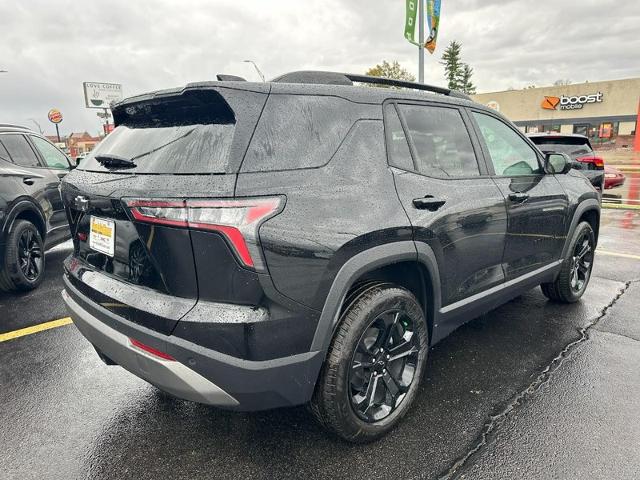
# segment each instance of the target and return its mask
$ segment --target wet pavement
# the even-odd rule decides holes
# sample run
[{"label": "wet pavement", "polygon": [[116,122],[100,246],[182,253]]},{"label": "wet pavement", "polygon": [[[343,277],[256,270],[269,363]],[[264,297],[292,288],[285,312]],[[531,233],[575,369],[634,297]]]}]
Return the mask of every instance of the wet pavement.
[{"label": "wet pavement", "polygon": [[[640,321],[637,317],[640,286],[640,241],[637,234],[640,214],[606,210],[603,217],[600,248],[589,290],[581,302],[570,306],[551,304],[537,288],[459,329],[431,350],[425,383],[411,412],[399,428],[376,444],[355,447],[328,436],[310,418],[304,407],[257,413],[231,413],[169,397],[119,367],[105,367],[78,331],[71,325],[0,343],[0,446],[0,478],[16,479],[43,478],[354,478],[637,478],[640,470],[640,403]],[[59,295],[59,263],[70,251],[64,246],[48,254],[49,277],[38,291],[18,297],[0,296],[1,318],[0,333],[66,316]]]}]

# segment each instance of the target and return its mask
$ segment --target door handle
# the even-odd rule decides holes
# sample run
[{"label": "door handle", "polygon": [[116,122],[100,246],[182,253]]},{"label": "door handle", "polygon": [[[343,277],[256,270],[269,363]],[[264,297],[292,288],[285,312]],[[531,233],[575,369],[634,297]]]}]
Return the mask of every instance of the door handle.
[{"label": "door handle", "polygon": [[446,200],[437,199],[430,195],[428,195],[422,198],[417,198],[413,200],[413,204],[416,209],[420,209],[432,211],[436,211],[446,203]]},{"label": "door handle", "polygon": [[524,193],[516,192],[518,193],[509,193],[508,197],[510,201],[518,203],[522,203],[529,199],[529,195]]},{"label": "door handle", "polygon": [[34,184],[36,179],[33,177],[24,177],[23,179],[23,183],[30,186]]}]

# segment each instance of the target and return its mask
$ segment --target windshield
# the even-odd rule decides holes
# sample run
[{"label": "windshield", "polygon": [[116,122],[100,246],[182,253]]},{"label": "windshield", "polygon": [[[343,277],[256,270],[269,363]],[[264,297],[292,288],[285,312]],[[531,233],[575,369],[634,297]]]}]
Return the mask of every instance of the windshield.
[{"label": "windshield", "polygon": [[148,128],[131,128],[123,125],[118,127],[95,148],[81,163],[78,169],[90,171],[114,171],[114,168],[108,168],[96,160],[95,156],[115,156],[133,160],[135,167],[126,169],[126,173],[225,173],[228,165],[229,153],[234,131],[235,124],[208,124],[206,125],[194,125]]}]

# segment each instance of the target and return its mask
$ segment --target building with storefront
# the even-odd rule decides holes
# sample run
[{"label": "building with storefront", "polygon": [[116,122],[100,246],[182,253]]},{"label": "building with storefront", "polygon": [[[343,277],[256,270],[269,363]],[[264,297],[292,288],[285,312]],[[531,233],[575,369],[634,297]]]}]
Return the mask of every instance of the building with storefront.
[{"label": "building with storefront", "polygon": [[513,121],[525,133],[554,132],[565,134],[580,134],[588,136],[593,144],[624,146],[633,146],[635,133],[637,129],[640,94],[640,78],[575,84],[478,94],[473,96],[474,100],[497,110]]}]

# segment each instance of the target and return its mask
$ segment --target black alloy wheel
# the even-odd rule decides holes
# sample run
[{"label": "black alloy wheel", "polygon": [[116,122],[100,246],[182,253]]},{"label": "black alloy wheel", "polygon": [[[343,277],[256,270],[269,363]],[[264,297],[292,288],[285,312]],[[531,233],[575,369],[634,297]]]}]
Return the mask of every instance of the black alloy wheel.
[{"label": "black alloy wheel", "polygon": [[374,441],[395,428],[411,407],[416,398],[426,366],[429,342],[428,330],[424,307],[409,290],[393,284],[371,281],[355,286],[346,297],[344,311],[330,344],[327,356],[310,403],[310,410],[323,426],[349,442],[362,443]]},{"label": "black alloy wheel", "polygon": [[0,291],[10,292],[31,290],[37,287],[42,281],[44,277],[45,265],[44,243],[38,228],[32,223],[24,219],[17,219],[13,223],[7,236],[4,260],[0,266]]},{"label": "black alloy wheel", "polygon": [[564,303],[572,303],[578,301],[584,293],[588,285],[593,267],[595,256],[596,237],[593,229],[589,223],[583,221],[576,227],[566,256],[554,281],[540,284],[544,295],[551,300]]},{"label": "black alloy wheel", "polygon": [[418,336],[414,334],[413,320],[403,310],[393,309],[380,314],[367,328],[361,336],[351,362],[351,372],[349,381],[351,393],[351,404],[356,414],[363,420],[370,423],[379,421],[390,415],[402,402],[414,379],[418,362],[419,346]]},{"label": "black alloy wheel", "polygon": [[572,260],[571,281],[571,288],[577,293],[582,291],[588,282],[590,276],[593,263],[594,254],[592,242],[592,235],[587,231],[583,231],[577,241],[574,248]]},{"label": "black alloy wheel", "polygon": [[19,266],[25,278],[32,282],[36,281],[43,271],[43,250],[40,238],[35,235],[33,231],[29,229],[25,229],[20,233],[18,249]]}]

